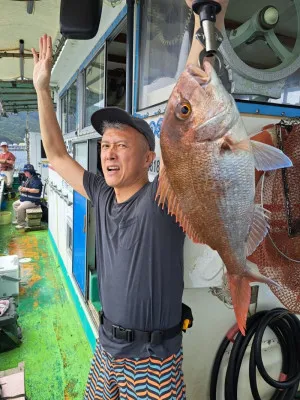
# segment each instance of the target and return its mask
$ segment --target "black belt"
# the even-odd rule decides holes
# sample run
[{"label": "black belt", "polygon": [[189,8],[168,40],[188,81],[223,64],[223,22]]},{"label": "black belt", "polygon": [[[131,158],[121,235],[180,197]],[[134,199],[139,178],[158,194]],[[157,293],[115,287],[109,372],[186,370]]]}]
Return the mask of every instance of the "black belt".
[{"label": "black belt", "polygon": [[100,312],[100,322],[104,327],[104,329],[112,333],[113,338],[124,340],[128,342],[138,341],[152,344],[157,345],[161,344],[165,340],[173,338],[181,333],[182,329],[182,325],[181,323],[177,325],[166,330],[156,330],[151,332],[143,331],[132,329],[125,328],[114,324],[109,320],[105,317],[103,312]]}]

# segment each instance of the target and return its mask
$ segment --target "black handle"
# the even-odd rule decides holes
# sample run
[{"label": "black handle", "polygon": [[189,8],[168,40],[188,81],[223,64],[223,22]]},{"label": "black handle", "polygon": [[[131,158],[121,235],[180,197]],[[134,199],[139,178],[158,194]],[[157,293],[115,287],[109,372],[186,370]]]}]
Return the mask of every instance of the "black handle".
[{"label": "black handle", "polygon": [[212,0],[194,0],[192,6],[193,11],[200,16],[200,20],[201,22],[205,20],[211,21],[212,22],[216,22],[216,15],[220,12],[222,8],[220,4],[219,3]]}]

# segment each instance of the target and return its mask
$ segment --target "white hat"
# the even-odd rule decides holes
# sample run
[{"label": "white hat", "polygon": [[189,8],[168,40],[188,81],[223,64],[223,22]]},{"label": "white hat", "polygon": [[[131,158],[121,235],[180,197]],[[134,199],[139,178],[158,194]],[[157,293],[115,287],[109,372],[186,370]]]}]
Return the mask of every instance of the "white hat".
[{"label": "white hat", "polygon": [[1,142],[0,147],[4,146],[8,146],[7,142],[3,142],[5,141]]}]

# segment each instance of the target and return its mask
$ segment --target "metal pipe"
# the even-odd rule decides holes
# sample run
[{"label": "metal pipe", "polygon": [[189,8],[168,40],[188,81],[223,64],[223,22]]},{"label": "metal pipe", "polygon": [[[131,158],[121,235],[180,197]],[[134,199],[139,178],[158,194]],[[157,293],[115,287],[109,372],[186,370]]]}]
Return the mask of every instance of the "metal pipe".
[{"label": "metal pipe", "polygon": [[126,0],[127,6],[127,35],[126,58],[126,111],[131,114],[133,110],[132,109],[133,82],[133,59],[134,55],[133,53],[134,31],[134,0]]},{"label": "metal pipe", "polygon": [[34,9],[34,0],[28,0],[27,3],[27,12],[28,14],[32,14]]},{"label": "metal pipe", "polygon": [[24,78],[24,40],[22,39],[19,40],[20,61],[20,75],[22,81]]},{"label": "metal pipe", "polygon": [[15,53],[1,52],[0,50],[0,58],[18,58],[22,57],[27,58],[33,58],[33,55],[31,54],[25,54],[21,55],[20,53]]},{"label": "metal pipe", "polygon": [[208,20],[204,20],[202,23],[203,32],[206,39],[205,47],[206,51],[206,56],[212,56],[216,53],[217,49],[216,38],[215,31],[214,22]]}]

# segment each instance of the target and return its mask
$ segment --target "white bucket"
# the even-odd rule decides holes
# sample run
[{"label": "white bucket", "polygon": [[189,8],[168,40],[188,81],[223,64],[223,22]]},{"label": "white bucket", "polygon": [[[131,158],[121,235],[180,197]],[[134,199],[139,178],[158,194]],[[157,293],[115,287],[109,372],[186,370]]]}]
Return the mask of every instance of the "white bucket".
[{"label": "white bucket", "polygon": [[19,284],[20,278],[19,261],[17,255],[12,255],[8,256],[4,256],[0,257],[0,297],[18,296],[19,292]]}]

